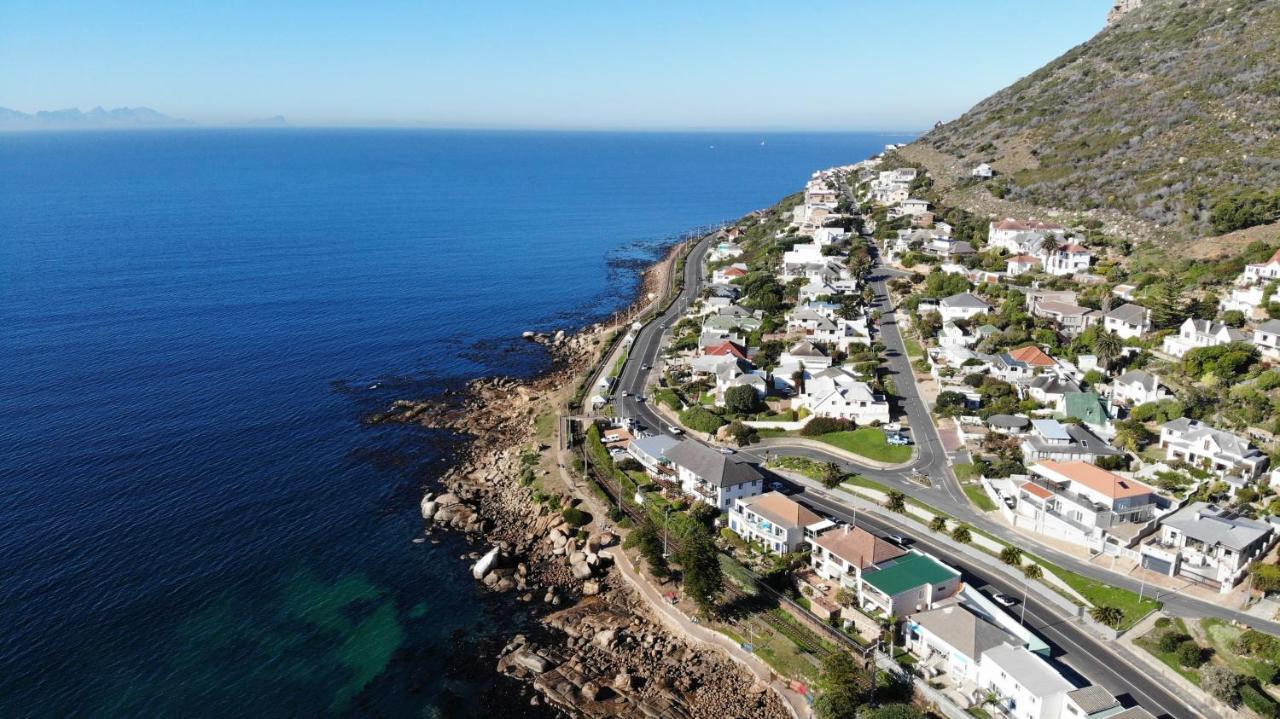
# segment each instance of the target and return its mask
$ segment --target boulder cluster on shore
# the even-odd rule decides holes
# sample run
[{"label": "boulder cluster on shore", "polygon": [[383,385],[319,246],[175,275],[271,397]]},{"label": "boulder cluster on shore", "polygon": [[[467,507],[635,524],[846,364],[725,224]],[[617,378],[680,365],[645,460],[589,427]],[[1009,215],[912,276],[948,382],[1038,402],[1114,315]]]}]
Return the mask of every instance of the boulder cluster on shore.
[{"label": "boulder cluster on shore", "polygon": [[523,635],[514,636],[498,660],[498,671],[528,682],[538,693],[532,702],[546,702],[565,715],[582,717],[629,716],[724,719],[735,717],[780,718],[790,716],[779,697],[741,667],[717,651],[689,644],[657,623],[642,599],[613,572],[613,552],[620,552],[619,537],[608,530],[571,527],[559,510],[581,502],[566,491],[557,502],[538,502],[534,488],[520,479],[525,468],[521,455],[537,443],[534,422],[547,397],[573,381],[592,363],[608,329],[597,324],[577,334],[530,335],[528,339],[546,344],[555,359],[551,370],[527,383],[499,377],[476,380],[463,392],[424,402],[398,401],[368,422],[412,422],[463,433],[472,439],[441,480],[442,491],[426,493],[420,506],[429,531],[448,530],[464,532],[484,550],[469,554],[476,579],[495,592],[516,592],[520,600],[547,608],[543,622],[563,641],[553,646],[535,646]]}]

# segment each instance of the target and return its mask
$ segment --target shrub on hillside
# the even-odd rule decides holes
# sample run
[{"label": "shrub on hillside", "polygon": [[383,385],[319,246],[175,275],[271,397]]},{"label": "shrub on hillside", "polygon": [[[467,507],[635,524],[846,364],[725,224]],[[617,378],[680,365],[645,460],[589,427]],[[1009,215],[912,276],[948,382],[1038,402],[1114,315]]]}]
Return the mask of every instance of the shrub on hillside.
[{"label": "shrub on hillside", "polygon": [[826,417],[815,417],[807,423],[805,427],[801,430],[801,434],[805,436],[817,436],[835,432],[850,431],[856,429],[856,424],[850,420]]},{"label": "shrub on hillside", "polygon": [[728,422],[720,416],[700,406],[693,406],[681,413],[680,418],[683,425],[700,432],[712,433]]}]

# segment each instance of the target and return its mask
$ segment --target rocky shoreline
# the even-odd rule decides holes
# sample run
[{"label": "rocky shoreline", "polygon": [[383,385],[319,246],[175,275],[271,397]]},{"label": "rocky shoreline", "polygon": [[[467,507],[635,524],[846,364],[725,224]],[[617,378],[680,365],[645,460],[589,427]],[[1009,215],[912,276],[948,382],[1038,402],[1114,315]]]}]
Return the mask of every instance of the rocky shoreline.
[{"label": "rocky shoreline", "polygon": [[[501,377],[475,380],[463,391],[426,402],[399,401],[366,421],[416,423],[466,434],[471,439],[439,481],[445,491],[425,494],[420,508],[430,531],[461,531],[484,550],[471,553],[474,577],[492,591],[518,593],[519,599],[548,613],[540,619],[558,642],[538,647],[522,634],[512,638],[498,661],[497,670],[528,682],[539,693],[534,702],[547,702],[565,715],[578,717],[629,716],[722,719],[736,717],[769,719],[791,716],[778,695],[721,652],[693,645],[656,621],[647,604],[613,570],[613,552],[621,552],[619,537],[601,526],[606,517],[598,517],[580,529],[570,526],[559,509],[578,506],[583,500],[547,466],[568,472],[555,461],[556,449],[539,443],[535,420],[549,402],[556,402],[589,371],[614,327],[596,323],[575,334],[526,334],[526,338],[546,345],[554,360],[550,371],[524,382]],[[646,272],[634,309],[663,292],[679,251],[674,246],[665,258]],[[541,495],[529,480],[534,470],[560,489],[555,499]]]}]

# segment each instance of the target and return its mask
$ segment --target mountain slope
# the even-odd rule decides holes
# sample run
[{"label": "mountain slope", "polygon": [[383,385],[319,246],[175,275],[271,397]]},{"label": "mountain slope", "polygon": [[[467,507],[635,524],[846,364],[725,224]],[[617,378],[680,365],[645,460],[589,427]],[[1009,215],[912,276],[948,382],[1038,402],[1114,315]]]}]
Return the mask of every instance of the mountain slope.
[{"label": "mountain slope", "polygon": [[[1280,211],[1280,3],[1275,0],[1150,0],[1120,17],[1092,39],[975,106],[959,119],[938,127],[919,140],[915,151],[947,160],[953,170],[989,161],[1000,174],[985,184],[990,193],[1026,205],[1075,211],[1108,209],[1161,230],[1165,236],[1191,237],[1269,221]],[[1243,220],[1222,208],[1252,193],[1260,197],[1260,210],[1249,204]],[[974,187],[969,195],[987,194]]]}]

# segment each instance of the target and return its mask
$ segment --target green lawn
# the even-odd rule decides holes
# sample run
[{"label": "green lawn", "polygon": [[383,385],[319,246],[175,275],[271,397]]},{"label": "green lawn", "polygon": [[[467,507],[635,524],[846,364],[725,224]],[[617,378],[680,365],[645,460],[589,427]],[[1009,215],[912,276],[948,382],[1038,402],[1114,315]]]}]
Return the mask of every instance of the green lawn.
[{"label": "green lawn", "polygon": [[921,358],[925,356],[925,352],[923,348],[917,340],[913,338],[908,337],[904,339],[904,345],[909,358]]},{"label": "green lawn", "polygon": [[1137,593],[1107,584],[1064,569],[1033,555],[1027,554],[1028,558],[1040,564],[1044,570],[1057,576],[1094,606],[1113,606],[1118,608],[1125,614],[1119,629],[1123,630],[1130,627],[1151,612],[1161,608],[1163,603],[1148,597],[1139,600]]},{"label": "green lawn", "polygon": [[670,388],[663,388],[657,390],[654,394],[654,398],[660,403],[675,411],[679,411],[683,404],[675,391]]},{"label": "green lawn", "polygon": [[911,446],[894,446],[888,444],[885,433],[877,428],[868,427],[844,432],[836,432],[818,436],[813,438],[876,461],[888,463],[899,463],[908,461],[912,456]]},{"label": "green lawn", "polygon": [[1177,658],[1175,652],[1161,652],[1158,643],[1160,636],[1167,631],[1177,631],[1184,634],[1188,634],[1185,624],[1179,617],[1168,629],[1153,629],[1145,635],[1134,640],[1134,643],[1194,684],[1199,686],[1200,682],[1199,671],[1184,667]]},{"label": "green lawn", "polygon": [[997,506],[980,484],[965,484],[963,487],[964,492],[971,502],[980,509],[985,512],[995,511]]}]

